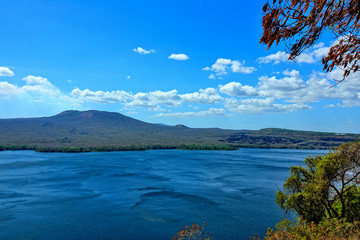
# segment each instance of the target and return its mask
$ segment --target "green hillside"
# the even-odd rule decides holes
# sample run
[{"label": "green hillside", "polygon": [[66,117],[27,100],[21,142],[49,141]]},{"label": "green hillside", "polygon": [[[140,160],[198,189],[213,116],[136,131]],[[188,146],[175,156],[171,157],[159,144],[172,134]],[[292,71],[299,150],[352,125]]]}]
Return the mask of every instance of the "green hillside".
[{"label": "green hillside", "polygon": [[117,113],[91,110],[92,111],[66,111],[52,117],[30,118],[0,119],[0,149],[35,149],[39,151],[102,151],[125,150],[137,150],[167,148],[196,149],[234,149],[240,147],[271,148],[328,149],[345,142],[354,141],[360,138],[358,134],[343,134],[301,131],[281,129],[243,130],[227,130],[216,128],[189,128],[183,125],[170,126],[146,123]]}]

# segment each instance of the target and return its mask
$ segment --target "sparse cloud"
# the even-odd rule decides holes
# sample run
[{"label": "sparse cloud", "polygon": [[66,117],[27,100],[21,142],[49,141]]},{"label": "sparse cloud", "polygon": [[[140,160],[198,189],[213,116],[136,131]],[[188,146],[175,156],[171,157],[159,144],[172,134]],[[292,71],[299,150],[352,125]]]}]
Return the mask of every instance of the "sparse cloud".
[{"label": "sparse cloud", "polygon": [[206,71],[211,71],[215,73],[218,76],[226,75],[229,71],[231,72],[238,73],[249,74],[257,70],[256,69],[255,67],[245,67],[245,61],[241,62],[235,60],[220,58],[216,60],[216,62],[210,67],[206,67],[202,69]]},{"label": "sparse cloud", "polygon": [[211,79],[216,79],[215,75],[214,74],[210,74],[208,78]]},{"label": "sparse cloud", "polygon": [[131,77],[129,74],[126,78],[126,79],[130,79]]},{"label": "sparse cloud", "polygon": [[5,76],[10,77],[14,76],[13,70],[12,72],[9,68],[5,67],[0,67],[0,77]]},{"label": "sparse cloud", "polygon": [[156,53],[156,51],[154,49],[146,50],[145,49],[141,47],[136,47],[138,48],[134,48],[133,51],[140,54],[145,55],[152,53]]},{"label": "sparse cloud", "polygon": [[[307,63],[309,64],[314,63],[322,59],[322,57],[326,56],[328,54],[330,47],[324,47],[324,43],[320,43],[314,46],[313,46],[311,50],[302,53],[294,59],[294,62],[299,63]],[[278,51],[277,53],[268,55],[268,56],[258,58],[257,61],[259,63],[271,63],[278,64],[282,62],[289,62],[288,58],[289,58],[290,54],[283,51]]]},{"label": "sparse cloud", "polygon": [[183,53],[179,54],[172,54],[167,58],[176,60],[181,61],[188,60],[189,58],[186,54],[182,54]]},{"label": "sparse cloud", "polygon": [[162,113],[152,116],[155,117],[203,117],[214,116],[225,115],[226,113],[225,109],[221,108],[210,108],[209,110],[196,112],[185,112],[167,113]]}]

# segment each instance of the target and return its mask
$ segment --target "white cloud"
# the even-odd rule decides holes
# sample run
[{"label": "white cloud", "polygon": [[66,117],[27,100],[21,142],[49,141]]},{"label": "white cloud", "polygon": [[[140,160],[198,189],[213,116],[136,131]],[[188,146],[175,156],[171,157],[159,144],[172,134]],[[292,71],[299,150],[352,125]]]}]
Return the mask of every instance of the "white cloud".
[{"label": "white cloud", "polygon": [[41,77],[37,77],[30,75],[28,75],[28,76],[22,79],[23,80],[25,81],[27,85],[44,85],[51,86],[52,84],[45,78]]},{"label": "white cloud", "polygon": [[55,86],[51,85],[47,86],[41,85],[26,85],[20,88],[22,89],[25,93],[27,93],[35,95],[46,95],[48,96],[52,95],[54,96],[60,94],[60,92]]},{"label": "white cloud", "polygon": [[225,115],[226,111],[224,109],[220,108],[210,108],[209,110],[197,112],[186,112],[168,113],[162,113],[152,116],[155,117],[204,117],[221,115]]},{"label": "white cloud", "polygon": [[[230,111],[237,112],[252,112],[254,113],[263,111],[266,112],[289,112],[301,109],[311,109],[307,103],[317,102],[330,99],[338,101],[337,106],[344,107],[349,107],[360,106],[360,72],[352,73],[343,83],[333,86],[336,82],[331,79],[342,79],[343,70],[337,68],[327,74],[316,72],[310,75],[306,82],[303,80],[299,72],[295,70],[290,71],[286,70],[282,73],[284,77],[280,78],[273,76],[260,76],[257,86],[242,85],[241,83],[231,82],[225,85],[219,85],[219,92],[227,95],[240,98],[226,99],[225,104]],[[252,97],[262,97],[260,98],[250,98]],[[281,102],[278,104],[274,100]]]},{"label": "white cloud", "polygon": [[[85,102],[108,103],[117,103],[130,110],[137,108],[146,108],[150,111],[167,111],[171,107],[181,107],[184,103],[205,104],[223,104],[230,112],[243,113],[280,113],[311,109],[310,103],[331,99],[333,104],[324,104],[324,107],[349,107],[360,106],[360,72],[353,73],[341,84],[334,86],[336,82],[331,79],[342,79],[343,70],[336,68],[328,74],[315,72],[304,80],[299,71],[295,70],[284,70],[281,75],[260,77],[257,84],[253,86],[242,84],[238,82],[230,82],[224,85],[219,85],[218,89],[212,88],[200,89],[196,92],[179,94],[177,90],[163,91],[158,90],[154,91],[133,93],[121,90],[113,91],[92,91],[88,89],[82,90],[78,88],[73,89],[69,95],[64,95],[47,79],[43,77],[30,75],[22,79],[26,83],[22,86],[17,86],[8,82],[0,82],[0,98],[25,97],[33,101],[46,103],[51,102],[65,102],[80,106]],[[207,111],[175,113],[162,113],[158,116],[202,116],[222,114],[226,111],[222,108],[211,108]],[[220,71],[233,71],[233,61],[229,59],[223,59],[210,69]],[[225,94],[233,98],[225,98],[220,94]]]},{"label": "white cloud", "polygon": [[279,64],[281,62],[287,62],[289,57],[289,54],[285,52],[281,51],[276,52],[278,53],[272,54],[271,54],[265,57],[261,57],[256,60],[260,63],[269,63],[274,62],[274,64]]},{"label": "white cloud", "polygon": [[228,59],[220,58],[216,60],[216,62],[210,67],[206,67],[202,69],[206,71],[211,71],[215,72],[217,76],[220,76],[225,75],[230,71],[235,73],[239,73],[248,74],[253,72],[257,69],[253,67],[245,67],[245,62],[243,61],[242,63],[236,60],[235,60]]},{"label": "white cloud", "polygon": [[[330,47],[324,47],[324,43],[320,43],[314,46],[313,46],[311,51],[304,52],[302,53],[294,59],[294,62],[299,63],[307,63],[309,64],[314,63],[322,59],[322,57],[326,56],[328,54]],[[268,56],[258,58],[256,62],[263,63],[269,63],[273,62],[274,64],[278,64],[281,62],[289,62],[288,58],[291,55],[283,51],[278,51],[277,53],[268,55]]]},{"label": "white cloud", "polygon": [[124,91],[105,91],[107,92],[101,91],[92,91],[88,89],[82,90],[78,89],[80,88],[76,88],[72,90],[71,95],[74,98],[81,99],[79,100],[92,102],[107,103],[116,103],[114,102],[121,103],[126,103],[127,99],[131,99],[132,97],[130,94]]},{"label": "white cloud", "polygon": [[216,79],[215,75],[214,74],[210,74],[208,78],[211,79]]},{"label": "white cloud", "polygon": [[313,57],[315,56],[312,52],[311,54],[305,53],[303,53],[301,54],[293,60],[298,63],[306,63],[310,64],[315,62],[318,60]]},{"label": "white cloud", "polygon": [[330,47],[322,47],[320,48],[319,48],[313,51],[312,54],[315,58],[315,59],[319,59],[318,60],[323,58],[323,57],[327,56],[330,49]]},{"label": "white cloud", "polygon": [[223,86],[224,85],[219,85],[219,91],[230,96],[245,97],[257,96],[258,95],[257,91],[254,87],[246,85],[244,87],[241,83],[237,82],[231,82],[227,84]]},{"label": "white cloud", "polygon": [[131,77],[129,74],[126,78],[126,79],[130,79]]},{"label": "white cloud", "polygon": [[286,77],[278,79],[274,76],[272,77],[264,76],[260,77],[258,85],[259,95],[263,97],[287,98],[288,98],[298,94],[299,90],[306,87],[306,86],[300,75],[299,71],[294,70],[290,71],[286,70],[282,73]]},{"label": "white cloud", "polygon": [[[60,91],[45,78],[41,77],[35,77],[30,75],[22,79],[26,82],[26,85],[20,87],[7,82],[0,82],[0,98],[10,98],[16,96],[24,95],[31,96],[39,98],[40,97],[44,97],[44,98],[52,96],[59,95]],[[39,101],[39,99],[36,100]]]},{"label": "white cloud", "polygon": [[333,104],[329,104],[324,107],[326,108],[335,108],[337,107]]},{"label": "white cloud", "polygon": [[71,95],[74,98],[80,99],[81,101],[85,101],[103,103],[119,103],[123,104],[127,107],[134,108],[147,108],[152,111],[159,111],[160,106],[175,107],[180,106],[184,103],[214,104],[215,104],[223,100],[223,99],[219,94],[216,89],[213,88],[201,89],[197,92],[183,94],[179,94],[177,90],[165,91],[167,92],[161,91],[139,92],[135,94],[130,93],[123,91],[106,91],[108,92],[100,91],[92,91],[88,89],[82,90],[78,88],[72,90]]},{"label": "white cloud", "polygon": [[9,68],[5,67],[0,67],[0,77],[3,76],[11,77],[15,75],[14,74]]},{"label": "white cloud", "polygon": [[21,92],[20,88],[19,88],[16,86],[7,82],[0,82],[0,98],[9,98],[20,93]]},{"label": "white cloud", "polygon": [[146,50],[145,49],[141,47],[136,47],[138,48],[134,48],[133,51],[140,54],[146,55],[152,53],[156,53],[156,51],[154,49]]},{"label": "white cloud", "polygon": [[257,68],[251,67],[245,67],[244,64],[245,66],[245,61],[243,61],[243,63],[238,62],[240,61],[233,60],[232,63],[231,68],[234,73],[238,73],[249,74],[257,70],[255,69]]},{"label": "white cloud", "polygon": [[139,92],[134,95],[133,96],[130,102],[127,103],[126,106],[133,107],[142,107],[149,108],[150,110],[155,108],[160,105],[170,106],[171,107],[176,106],[180,106],[181,104],[181,98],[178,94],[177,90],[173,90],[165,92],[157,90],[158,91],[154,91],[146,93]]},{"label": "white cloud", "polygon": [[23,90],[28,93],[35,94],[42,94],[53,95],[57,95],[61,92],[58,89],[45,78],[39,76],[39,77],[28,75],[28,76],[22,79],[23,80],[26,82],[26,85],[22,87]]},{"label": "white cloud", "polygon": [[181,98],[183,102],[192,103],[210,104],[214,104],[219,102],[224,99],[218,94],[218,93],[216,89],[212,88],[209,88],[205,89],[200,89],[199,92],[189,93],[180,95]]},{"label": "white cloud", "polygon": [[183,54],[172,54],[167,58],[176,60],[181,61],[188,60],[189,58],[187,55]]},{"label": "white cloud", "polygon": [[304,104],[276,104],[273,98],[255,98],[240,100],[233,98],[226,100],[224,105],[229,111],[239,113],[246,113],[250,114],[261,113],[259,114],[268,113],[276,113],[293,112],[299,110],[308,110],[312,107]]}]

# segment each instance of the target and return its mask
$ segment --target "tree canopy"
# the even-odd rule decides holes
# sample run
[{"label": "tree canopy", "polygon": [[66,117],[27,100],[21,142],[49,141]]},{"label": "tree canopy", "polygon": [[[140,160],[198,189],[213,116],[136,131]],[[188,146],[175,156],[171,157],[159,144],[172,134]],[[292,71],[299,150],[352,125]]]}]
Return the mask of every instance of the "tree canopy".
[{"label": "tree canopy", "polygon": [[263,32],[260,42],[267,45],[268,49],[275,43],[278,44],[281,40],[286,42],[287,50],[290,54],[289,59],[293,60],[305,50],[316,43],[323,32],[330,31],[333,33],[336,40],[330,49],[327,56],[323,57],[322,61],[324,68],[327,72],[332,71],[336,66],[344,70],[343,80],[352,72],[360,71],[359,61],[360,61],[360,0],[273,0],[271,5],[268,1],[263,7],[263,13],[264,15],[262,20]]},{"label": "tree canopy", "polygon": [[290,176],[284,184],[283,191],[277,191],[276,202],[281,208],[290,211],[295,211],[304,221],[318,223],[326,218],[344,219],[349,222],[360,221],[360,143],[348,143],[341,146],[334,151],[322,156],[309,157],[305,159],[305,166],[291,167],[290,172]]}]

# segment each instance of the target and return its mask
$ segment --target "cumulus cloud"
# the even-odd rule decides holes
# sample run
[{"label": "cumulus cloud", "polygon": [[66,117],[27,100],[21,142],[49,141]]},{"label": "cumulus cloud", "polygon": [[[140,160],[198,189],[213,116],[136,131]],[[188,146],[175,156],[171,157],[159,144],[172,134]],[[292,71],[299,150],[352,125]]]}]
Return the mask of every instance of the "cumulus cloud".
[{"label": "cumulus cloud", "polygon": [[[314,63],[322,59],[322,57],[326,56],[328,54],[330,47],[324,47],[324,43],[320,43],[316,45],[312,48],[312,49],[306,52],[302,53],[297,57],[294,60],[294,62],[299,63],[307,63],[309,64]],[[288,58],[291,55],[283,51],[278,51],[277,53],[268,55],[268,56],[258,58],[256,62],[263,63],[271,63],[278,64],[281,62],[289,62]]]},{"label": "cumulus cloud", "polygon": [[[313,72],[310,76],[303,77],[298,70],[286,70],[281,73],[261,76],[255,85],[246,85],[235,81],[213,88],[200,89],[196,92],[180,93],[175,89],[168,91],[154,91],[133,93],[122,90],[108,91],[94,91],[87,89],[82,90],[78,88],[73,89],[69,95],[63,95],[47,78],[29,75],[23,78],[24,86],[18,86],[5,81],[0,82],[0,98],[10,99],[15,96],[28,97],[34,101],[46,103],[50,100],[69,103],[79,106],[85,102],[106,103],[117,103],[122,105],[124,109],[131,110],[138,108],[145,108],[151,111],[163,112],[168,111],[172,107],[180,107],[184,104],[195,104],[194,109],[201,105],[212,105],[210,109],[206,111],[193,112],[161,113],[155,116],[172,117],[196,117],[225,114],[224,107],[229,112],[254,114],[267,113],[284,113],[311,109],[310,103],[332,99],[331,104],[324,104],[324,107],[349,107],[360,106],[360,72],[353,73],[341,84],[334,86],[336,79],[342,79],[343,70],[336,68],[330,73]],[[229,59],[224,59],[208,70],[216,69],[220,72],[234,71],[238,66]]]},{"label": "cumulus cloud", "polygon": [[126,106],[133,107],[140,107],[149,108],[150,110],[155,108],[160,105],[169,106],[171,107],[176,106],[180,106],[181,104],[181,98],[178,94],[177,90],[173,90],[165,92],[157,90],[158,91],[154,91],[146,93],[139,92],[134,95],[130,102],[127,103]]},{"label": "cumulus cloud", "polygon": [[285,52],[281,51],[276,52],[278,53],[268,55],[268,56],[258,58],[257,61],[260,63],[269,63],[274,62],[274,64],[279,64],[281,62],[287,62],[289,57],[289,54]]},{"label": "cumulus cloud", "polygon": [[0,98],[9,98],[15,95],[17,95],[22,92],[21,91],[20,88],[14,85],[7,82],[0,82]]},{"label": "cumulus cloud", "polygon": [[245,67],[245,61],[242,62],[242,63],[236,60],[227,59],[221,58],[220,58],[216,60],[216,61],[211,67],[207,67],[203,68],[203,70],[208,71],[212,71],[218,76],[226,75],[229,71],[236,73],[250,74],[251,73],[257,70],[253,67]]},{"label": "cumulus cloud", "polygon": [[293,112],[299,110],[306,110],[311,109],[311,106],[303,104],[279,104],[274,102],[276,101],[272,98],[252,98],[248,99],[240,100],[233,98],[229,99],[226,99],[225,104],[224,104],[227,109],[232,112],[241,113],[252,113],[250,114],[259,113],[276,113]]},{"label": "cumulus cloud", "polygon": [[[118,103],[129,109],[140,108],[145,108],[151,111],[166,111],[171,107],[181,107],[184,103],[197,104],[222,105],[231,112],[242,113],[279,113],[292,112],[300,110],[307,110],[311,109],[310,103],[332,99],[334,103],[331,107],[343,107],[360,106],[360,72],[351,74],[346,81],[334,87],[331,87],[335,82],[330,79],[341,77],[343,73],[341,69],[334,69],[334,71],[328,74],[315,72],[304,80],[298,70],[285,70],[280,74],[260,76],[256,85],[245,85],[239,82],[230,82],[224,85],[219,85],[217,89],[213,88],[199,89],[199,91],[180,94],[177,90],[163,91],[158,90],[154,91],[133,93],[124,91],[92,91],[88,89],[82,90],[76,88],[71,93],[71,98],[77,99],[83,102],[87,101],[91,102],[106,103]],[[35,86],[42,86],[48,84],[46,80],[38,78],[28,78],[26,87],[31,87],[31,84],[43,84]],[[170,114],[181,116],[195,116],[201,113],[189,112],[187,113],[161,113],[166,115],[160,116],[172,116]],[[3,88],[9,88],[8,84],[3,83]],[[10,92],[18,91],[14,87]],[[229,96],[225,98],[221,94]],[[4,90],[2,95],[5,96]]]},{"label": "cumulus cloud", "polygon": [[219,85],[219,92],[237,98],[229,98],[225,99],[225,103],[226,108],[233,112],[243,113],[278,112],[290,112],[300,110],[307,110],[312,108],[307,104],[331,99],[339,102],[336,105],[332,103],[331,107],[349,107],[360,106],[360,82],[357,80],[360,79],[360,72],[353,73],[341,84],[334,86],[335,81],[331,80],[342,78],[343,70],[337,68],[333,71],[327,74],[318,72],[315,72],[308,77],[306,81],[303,80],[299,72],[295,70],[286,70],[282,73],[284,77],[270,76],[261,76],[256,86],[243,85],[238,82],[231,82],[225,85]]},{"label": "cumulus cloud", "polygon": [[52,85],[46,78],[33,76],[32,75],[28,75],[28,76],[22,79],[23,80],[25,81],[27,85],[43,85],[52,86]]},{"label": "cumulus cloud", "polygon": [[187,60],[190,58],[185,54],[172,54],[167,58],[176,60],[181,61]]},{"label": "cumulus cloud", "polygon": [[244,97],[248,97],[257,96],[258,94],[257,90],[254,87],[246,85],[244,87],[241,83],[237,82],[231,82],[225,85],[219,85],[219,91],[230,96]]},{"label": "cumulus cloud", "polygon": [[94,102],[105,103],[116,103],[114,102],[121,103],[126,103],[127,99],[131,99],[132,97],[130,94],[124,91],[105,91],[107,92],[101,91],[92,91],[88,89],[82,90],[78,89],[80,88],[76,88],[72,90],[71,95],[74,98],[84,101]]},{"label": "cumulus cloud", "polygon": [[123,91],[92,91],[88,89],[82,90],[78,88],[71,91],[71,96],[85,101],[103,103],[121,103],[128,107],[139,108],[137,107],[147,108],[150,110],[154,110],[158,111],[160,106],[165,106],[170,107],[179,106],[183,103],[215,104],[219,102],[224,99],[219,95],[216,89],[213,88],[201,89],[197,92],[183,94],[179,94],[177,90],[165,91],[161,91],[139,92],[135,94]]},{"label": "cumulus cloud", "polygon": [[210,108],[209,110],[196,112],[186,112],[168,113],[162,113],[152,116],[155,117],[204,117],[221,115],[225,115],[226,111],[224,109],[220,108]]},{"label": "cumulus cloud", "polygon": [[30,75],[22,79],[26,82],[26,85],[20,87],[7,82],[0,82],[0,97],[3,98],[10,98],[15,96],[24,95],[30,95],[39,97],[42,96],[44,97],[53,96],[60,94],[60,91],[45,78],[41,77],[36,77]]},{"label": "cumulus cloud", "polygon": [[214,104],[219,102],[224,99],[219,95],[219,94],[216,89],[212,88],[208,88],[204,89],[200,89],[199,92],[189,93],[180,95],[181,98],[183,102],[192,103],[210,104]]},{"label": "cumulus cloud", "polygon": [[215,88],[211,88],[201,89],[197,92],[179,94],[177,90],[165,91],[156,90],[156,91],[132,93],[121,90],[122,91],[92,91],[88,89],[82,90],[76,88],[71,91],[71,98],[77,99],[82,102],[113,103],[119,103],[128,108],[146,108],[151,111],[165,111],[161,108],[162,106],[169,107],[178,107],[185,103],[208,104],[216,104],[223,100],[223,99]]},{"label": "cumulus cloud", "polygon": [[136,47],[138,48],[134,48],[133,51],[140,54],[145,55],[152,53],[156,53],[156,51],[154,49],[146,50],[145,49],[141,47]]},{"label": "cumulus cloud", "polygon": [[5,67],[0,67],[0,77],[3,76],[11,77],[15,75],[14,74],[9,68]]},{"label": "cumulus cloud", "polygon": [[265,97],[286,98],[292,97],[298,94],[300,90],[306,87],[305,83],[302,79],[299,72],[295,70],[290,71],[286,70],[282,74],[286,76],[278,79],[274,75],[273,77],[263,76],[259,78],[259,82],[257,88],[259,91],[259,96]]}]

